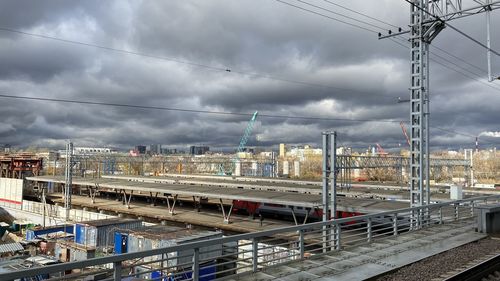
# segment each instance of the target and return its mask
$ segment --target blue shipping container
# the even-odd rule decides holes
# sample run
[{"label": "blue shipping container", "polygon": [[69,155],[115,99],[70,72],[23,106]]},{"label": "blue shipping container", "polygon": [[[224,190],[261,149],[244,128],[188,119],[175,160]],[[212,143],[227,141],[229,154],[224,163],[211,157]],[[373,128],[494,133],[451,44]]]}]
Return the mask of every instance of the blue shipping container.
[{"label": "blue shipping container", "polygon": [[74,228],[75,242],[79,244],[84,244],[85,240],[85,228],[84,226],[79,224],[75,224]]},{"label": "blue shipping container", "polygon": [[120,254],[127,253],[128,251],[128,234],[126,233],[115,232],[114,240],[114,250],[115,254]]}]

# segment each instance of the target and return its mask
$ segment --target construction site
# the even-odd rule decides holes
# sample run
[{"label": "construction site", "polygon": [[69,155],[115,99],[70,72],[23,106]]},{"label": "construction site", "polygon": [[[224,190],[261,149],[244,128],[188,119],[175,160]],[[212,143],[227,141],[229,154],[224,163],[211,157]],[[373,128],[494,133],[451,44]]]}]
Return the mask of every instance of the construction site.
[{"label": "construction site", "polygon": [[[4,118],[6,126],[0,126],[0,142],[9,143],[0,154],[0,280],[162,280],[500,280],[500,154],[494,141],[499,137],[496,120],[478,131],[464,125],[471,133],[445,128],[444,124],[465,122],[458,114],[451,123],[439,110],[431,115],[431,66],[436,61],[430,47],[441,34],[453,31],[485,50],[488,68],[485,74],[488,87],[499,90],[492,55],[500,56],[492,46],[491,17],[495,23],[500,1],[422,0],[401,1],[409,12],[409,22],[397,26],[333,1],[276,0],[278,5],[369,32],[379,42],[389,41],[405,47],[410,54],[410,74],[386,78],[385,84],[409,75],[410,85],[393,84],[406,95],[390,102],[408,104],[404,120],[360,116],[351,118],[358,108],[346,106],[360,101],[319,100],[326,110],[320,111],[318,104],[280,99],[279,103],[298,104],[316,115],[306,115],[281,108],[274,109],[273,90],[258,90],[266,94],[250,98],[261,99],[270,105],[262,110],[243,113],[215,103],[211,90],[223,91],[241,82],[221,80],[212,85],[201,79],[218,80],[210,73],[193,80],[193,89],[181,80],[183,74],[171,81],[164,78],[141,80],[139,88],[155,92],[149,85],[175,83],[189,99],[177,104],[178,95],[171,96],[166,105],[124,95],[119,103],[97,96],[84,100],[55,95],[47,97],[0,94],[0,99],[23,103],[41,103],[61,112],[34,117],[31,125],[19,130],[15,118]],[[207,64],[113,47],[24,30],[4,28],[0,22],[0,31],[54,43],[75,45],[86,50],[115,53],[227,75],[236,75],[305,87],[342,92],[344,88]],[[471,37],[468,29],[454,27],[457,19],[485,16],[486,44]],[[109,58],[104,58],[71,83],[105,71]],[[127,15],[147,8],[136,3],[137,7],[110,7]],[[379,117],[390,107],[369,101]],[[199,3],[177,11],[206,12]],[[168,9],[148,6],[147,17]],[[133,80],[154,74],[144,71],[124,87],[135,87]],[[336,107],[343,104],[342,115],[327,115]],[[111,83],[113,74],[90,85]],[[213,105],[196,109],[184,105],[199,103]],[[208,97],[191,95],[189,91],[205,91]],[[92,17],[87,17],[93,32],[98,32]],[[230,54],[216,43],[214,48]],[[385,31],[378,24],[393,26]],[[222,100],[234,102],[229,94]],[[67,79],[63,74],[50,79]],[[81,14],[91,13],[81,6]],[[65,23],[64,28],[73,28],[73,24]],[[137,27],[136,34],[147,31]],[[56,89],[70,84],[61,82]],[[152,111],[158,115],[143,117]],[[456,55],[457,60],[471,64]]]}]

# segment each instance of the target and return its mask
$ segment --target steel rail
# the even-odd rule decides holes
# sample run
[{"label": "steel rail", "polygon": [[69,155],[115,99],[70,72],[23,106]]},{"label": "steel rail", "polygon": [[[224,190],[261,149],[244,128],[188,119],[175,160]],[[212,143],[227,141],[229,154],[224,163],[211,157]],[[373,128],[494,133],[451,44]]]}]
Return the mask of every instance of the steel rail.
[{"label": "steel rail", "polygon": [[500,254],[498,254],[474,265],[462,271],[442,280],[449,281],[477,281],[481,280],[489,275],[494,272],[500,270]]}]

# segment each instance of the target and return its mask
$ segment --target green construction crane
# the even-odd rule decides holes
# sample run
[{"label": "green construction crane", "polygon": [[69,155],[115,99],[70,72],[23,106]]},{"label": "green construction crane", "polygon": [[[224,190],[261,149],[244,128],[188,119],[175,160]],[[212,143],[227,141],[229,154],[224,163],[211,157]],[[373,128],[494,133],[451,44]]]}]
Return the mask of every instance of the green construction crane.
[{"label": "green construction crane", "polygon": [[219,167],[219,171],[218,175],[232,175],[234,172],[236,164],[240,159],[238,154],[243,151],[252,132],[254,124],[256,120],[258,115],[258,111],[255,111],[255,112],[252,117],[248,123],[246,128],[244,134],[241,139],[235,155],[231,160],[232,164],[231,166],[231,170],[229,173],[224,170],[224,167],[222,163]]}]

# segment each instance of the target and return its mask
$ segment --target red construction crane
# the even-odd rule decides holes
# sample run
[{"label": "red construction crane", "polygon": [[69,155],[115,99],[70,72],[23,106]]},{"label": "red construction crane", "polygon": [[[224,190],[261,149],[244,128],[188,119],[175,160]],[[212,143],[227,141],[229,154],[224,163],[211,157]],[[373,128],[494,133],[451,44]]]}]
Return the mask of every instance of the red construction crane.
[{"label": "red construction crane", "polygon": [[404,135],[406,139],[408,146],[410,146],[410,140],[406,129],[403,121],[401,121],[400,124],[401,127]]},{"label": "red construction crane", "polygon": [[385,152],[385,150],[377,143],[376,142],[377,150],[377,154],[380,155],[386,155],[389,153]]}]

